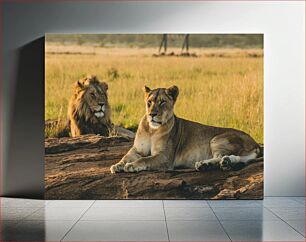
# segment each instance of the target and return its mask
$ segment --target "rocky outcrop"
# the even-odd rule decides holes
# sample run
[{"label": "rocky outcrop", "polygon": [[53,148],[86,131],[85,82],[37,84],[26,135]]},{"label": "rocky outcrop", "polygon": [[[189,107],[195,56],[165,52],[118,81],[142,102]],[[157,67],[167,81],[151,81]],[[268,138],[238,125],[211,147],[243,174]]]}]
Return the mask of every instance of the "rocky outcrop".
[{"label": "rocky outcrop", "polygon": [[260,199],[263,195],[263,162],[256,162],[238,171],[226,171],[214,170],[206,172],[200,172],[190,169],[160,172],[121,173],[117,174],[110,174],[109,167],[119,161],[126,153],[132,145],[134,139],[127,137],[103,137],[96,135],[85,135],[80,137],[50,138],[45,139],[45,198],[48,199],[236,199]]}]

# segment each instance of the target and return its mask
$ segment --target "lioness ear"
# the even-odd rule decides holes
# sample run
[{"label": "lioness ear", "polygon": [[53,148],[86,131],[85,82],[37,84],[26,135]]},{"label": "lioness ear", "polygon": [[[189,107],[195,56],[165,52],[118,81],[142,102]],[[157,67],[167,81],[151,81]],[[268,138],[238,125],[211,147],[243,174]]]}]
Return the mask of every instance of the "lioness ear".
[{"label": "lioness ear", "polygon": [[172,97],[174,101],[175,102],[179,93],[179,91],[178,87],[174,85],[175,86],[172,86],[166,89],[166,93]]},{"label": "lioness ear", "polygon": [[145,86],[144,85],[143,90],[145,93],[149,93],[151,90],[149,87]]},{"label": "lioness ear", "polygon": [[144,85],[143,90],[144,91],[146,98],[148,96],[151,90],[149,87],[145,86]]},{"label": "lioness ear", "polygon": [[101,82],[100,84],[105,91],[109,90],[108,89],[108,84],[104,82]]}]

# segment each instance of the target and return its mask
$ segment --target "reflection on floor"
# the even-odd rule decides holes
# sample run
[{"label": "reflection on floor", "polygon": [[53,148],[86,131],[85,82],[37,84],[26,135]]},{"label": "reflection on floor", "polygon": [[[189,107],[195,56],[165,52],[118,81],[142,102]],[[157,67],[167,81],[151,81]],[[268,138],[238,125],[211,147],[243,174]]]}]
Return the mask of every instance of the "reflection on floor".
[{"label": "reflection on floor", "polygon": [[255,200],[210,201],[200,200],[129,200],[125,201],[119,200],[114,201],[108,200],[63,200],[51,201],[5,198],[1,198],[1,223],[0,227],[1,241],[9,240],[62,241],[239,241],[243,240],[250,241],[305,241],[305,197],[266,197],[263,201]]}]

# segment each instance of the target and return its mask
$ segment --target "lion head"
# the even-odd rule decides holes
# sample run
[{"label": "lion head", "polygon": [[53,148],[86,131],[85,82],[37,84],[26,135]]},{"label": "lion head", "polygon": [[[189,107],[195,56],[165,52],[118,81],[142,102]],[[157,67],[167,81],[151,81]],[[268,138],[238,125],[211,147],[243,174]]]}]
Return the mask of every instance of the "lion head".
[{"label": "lion head", "polygon": [[151,90],[149,87],[145,86],[143,89],[145,94],[146,112],[147,119],[151,128],[156,129],[165,124],[173,117],[174,113],[174,105],[176,101],[177,97],[179,93],[179,90],[177,86],[172,86],[168,88],[159,88]]},{"label": "lion head", "polygon": [[108,93],[107,95],[108,86],[105,82],[101,82],[94,76],[89,76],[85,78],[80,80],[75,83],[74,94],[70,101],[68,113],[69,118],[71,122],[71,132],[73,136],[90,133],[106,135],[109,132],[104,131],[109,128],[111,124],[110,115],[111,117],[111,110],[108,101]]}]

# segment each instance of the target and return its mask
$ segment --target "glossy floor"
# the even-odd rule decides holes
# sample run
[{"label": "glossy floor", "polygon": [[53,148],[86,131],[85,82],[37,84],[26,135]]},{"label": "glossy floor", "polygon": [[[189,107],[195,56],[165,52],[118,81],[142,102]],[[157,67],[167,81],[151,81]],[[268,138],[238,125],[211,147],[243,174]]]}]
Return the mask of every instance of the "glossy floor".
[{"label": "glossy floor", "polygon": [[305,197],[266,197],[263,201],[259,200],[206,201],[202,200],[99,200],[64,200],[50,201],[9,198],[1,198],[1,241],[5,240],[60,241],[244,241],[305,241]]}]

